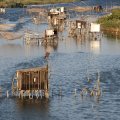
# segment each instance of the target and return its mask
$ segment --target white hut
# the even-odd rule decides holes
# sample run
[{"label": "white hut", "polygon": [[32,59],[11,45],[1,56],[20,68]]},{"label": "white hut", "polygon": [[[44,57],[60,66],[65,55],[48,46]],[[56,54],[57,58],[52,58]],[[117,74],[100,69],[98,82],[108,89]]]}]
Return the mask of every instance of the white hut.
[{"label": "white hut", "polygon": [[0,13],[5,13],[6,9],[5,11],[5,8],[0,8]]}]

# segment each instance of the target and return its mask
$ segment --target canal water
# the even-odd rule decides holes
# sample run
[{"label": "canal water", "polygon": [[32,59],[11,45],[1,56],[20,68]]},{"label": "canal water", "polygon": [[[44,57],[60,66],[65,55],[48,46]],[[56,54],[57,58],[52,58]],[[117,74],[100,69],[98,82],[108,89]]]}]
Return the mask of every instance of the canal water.
[{"label": "canal water", "polygon": [[[59,34],[62,36],[56,45],[47,47],[40,45],[27,45],[23,43],[23,38],[16,40],[5,40],[2,38],[0,38],[0,85],[2,89],[2,93],[0,95],[0,120],[63,120],[119,120],[120,116],[120,39],[111,37],[103,34],[101,41],[88,41],[90,40],[82,41],[70,38],[65,32]],[[19,69],[40,66],[46,64],[44,57],[45,53],[48,49],[50,50],[49,65],[51,75],[49,80],[50,86],[50,96],[49,100],[41,99],[43,100],[31,100],[25,99],[23,100],[16,98],[11,97],[7,98],[6,96],[6,92],[8,89],[11,93],[11,82],[14,75],[15,71]],[[10,31],[17,31],[23,33],[25,29],[31,29],[38,32],[38,30],[41,35],[45,34],[42,32],[48,27],[46,23],[38,25],[34,25],[31,21],[29,15],[26,15],[25,11],[20,9],[8,9],[6,15],[0,16],[4,19],[3,23],[16,23],[16,27]],[[81,89],[86,86],[89,87],[96,83],[97,77],[98,71],[100,75],[100,83],[102,91],[102,95],[99,100],[88,96],[81,97],[80,94]],[[20,15],[24,17],[24,22],[19,24],[19,20]],[[90,83],[87,82],[87,77],[89,73]],[[59,96],[59,92],[60,88],[62,91],[62,96]],[[73,94],[76,88],[76,96]]]}]

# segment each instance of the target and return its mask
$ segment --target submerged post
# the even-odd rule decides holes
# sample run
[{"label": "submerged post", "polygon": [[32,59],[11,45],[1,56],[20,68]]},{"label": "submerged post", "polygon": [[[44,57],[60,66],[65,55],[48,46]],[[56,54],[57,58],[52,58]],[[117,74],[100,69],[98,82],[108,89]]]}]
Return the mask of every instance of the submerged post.
[{"label": "submerged post", "polygon": [[2,89],[0,85],[0,97],[2,97]]},{"label": "submerged post", "polygon": [[75,87],[74,92],[75,98],[77,95],[77,89]]},{"label": "submerged post", "polygon": [[6,95],[7,93],[7,98],[9,98],[9,91],[7,89]]}]

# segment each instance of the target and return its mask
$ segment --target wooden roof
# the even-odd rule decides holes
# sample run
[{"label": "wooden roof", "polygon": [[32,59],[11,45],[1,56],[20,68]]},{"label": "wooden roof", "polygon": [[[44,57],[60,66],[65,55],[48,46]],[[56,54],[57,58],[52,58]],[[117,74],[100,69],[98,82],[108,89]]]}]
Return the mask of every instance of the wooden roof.
[{"label": "wooden roof", "polygon": [[43,67],[40,67],[30,68],[17,70],[17,72],[29,72],[34,71],[34,72],[42,70],[46,70],[47,68],[47,66]]}]

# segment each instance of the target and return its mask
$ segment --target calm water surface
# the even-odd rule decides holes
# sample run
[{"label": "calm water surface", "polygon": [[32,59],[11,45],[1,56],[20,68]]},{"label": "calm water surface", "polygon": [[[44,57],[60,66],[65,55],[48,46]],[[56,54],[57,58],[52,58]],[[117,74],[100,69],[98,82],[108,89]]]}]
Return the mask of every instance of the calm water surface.
[{"label": "calm water surface", "polygon": [[[53,90],[53,94],[51,95],[49,100],[22,100],[15,98],[9,97],[11,98],[6,98],[6,90],[11,90],[11,81],[14,74],[17,69],[34,67],[41,66],[45,64],[44,55],[47,48],[43,46],[31,45],[27,45],[23,44],[23,40],[22,38],[18,40],[12,41],[8,41],[1,38],[0,41],[0,84],[3,92],[0,98],[0,120],[119,120],[120,116],[120,40],[116,38],[111,38],[104,35],[101,41],[81,41],[69,38],[62,33],[64,40],[59,40],[57,46],[49,46],[51,53],[49,59],[49,63],[51,76],[49,81],[50,83],[50,94]],[[102,95],[98,102],[95,98],[84,97],[83,100],[80,96],[80,91],[83,86],[90,86],[96,82],[97,77],[97,73],[98,69],[100,73],[100,78],[102,91]],[[17,30],[21,32],[26,28],[30,28],[30,29],[39,31],[42,36],[44,29],[48,28],[46,24],[36,26],[30,21],[26,15],[25,23],[18,26]],[[87,82],[87,72],[89,72],[89,76],[92,82],[89,85]],[[59,92],[59,88],[60,84],[62,87],[62,97],[58,96]],[[77,91],[77,96],[75,97],[73,93],[73,92],[76,87]],[[7,22],[14,22],[10,16],[11,19],[7,20]],[[8,9],[8,13],[12,12]],[[16,21],[14,21],[18,24],[16,19]]]}]

